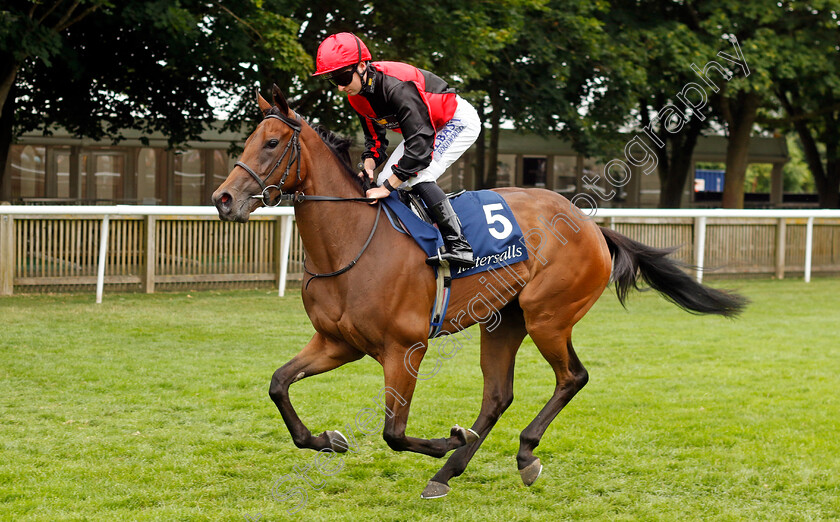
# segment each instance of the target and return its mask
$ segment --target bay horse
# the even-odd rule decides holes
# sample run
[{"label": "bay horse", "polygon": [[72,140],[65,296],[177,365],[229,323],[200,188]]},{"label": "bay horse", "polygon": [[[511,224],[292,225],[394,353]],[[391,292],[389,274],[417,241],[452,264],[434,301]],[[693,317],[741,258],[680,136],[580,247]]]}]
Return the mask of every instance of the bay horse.
[{"label": "bay horse", "polygon": [[326,130],[316,131],[291,110],[284,96],[275,85],[272,105],[257,92],[257,102],[265,118],[247,139],[240,160],[212,196],[221,220],[243,222],[268,199],[291,198],[305,254],[305,272],[302,301],[316,333],[300,352],[273,374],[269,391],[297,447],[344,452],[349,444],[339,431],[326,431],[315,437],[301,421],[289,399],[289,385],[369,355],[382,365],[386,390],[383,438],[392,450],[415,452],[439,458],[456,449],[425,487],[422,498],[438,498],[450,492],[449,480],[462,474],[469,461],[513,399],[514,356],[528,334],[555,374],[556,384],[552,397],[521,434],[516,461],[524,484],[531,485],[540,474],[543,465],[533,452],[550,423],[588,381],[588,373],[573,349],[572,328],[594,304],[612,279],[622,305],[629,291],[644,281],[678,306],[692,313],[736,316],[746,304],[744,297],[700,285],[667,256],[671,251],[646,246],[596,224],[560,194],[544,189],[494,188],[509,205],[525,236],[529,259],[494,271],[452,280],[450,303],[444,321],[448,335],[478,323],[480,327],[480,364],[484,382],[481,409],[470,430],[455,426],[447,438],[425,439],[406,435],[407,420],[420,364],[429,347],[429,320],[435,294],[433,268],[425,264],[426,255],[409,237],[386,224],[378,226],[382,204],[364,200],[365,187],[349,164],[348,144]]}]

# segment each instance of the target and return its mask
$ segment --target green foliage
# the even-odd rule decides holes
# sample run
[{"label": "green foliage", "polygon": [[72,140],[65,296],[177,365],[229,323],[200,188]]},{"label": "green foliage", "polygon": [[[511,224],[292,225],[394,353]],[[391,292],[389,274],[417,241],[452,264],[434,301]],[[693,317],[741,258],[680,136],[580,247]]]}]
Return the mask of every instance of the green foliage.
[{"label": "green foliage", "polygon": [[[365,4],[349,1],[315,4],[283,0],[256,0],[234,3],[183,0],[178,2],[127,0],[96,12],[63,33],[27,33],[42,46],[33,46],[19,58],[26,59],[17,79],[18,94],[15,125],[18,133],[57,124],[86,137],[120,139],[120,129],[136,128],[145,132],[162,131],[175,143],[194,138],[214,120],[209,96],[224,97],[231,115],[226,128],[238,129],[255,116],[253,88],[266,89],[275,82],[289,95],[293,104],[310,118],[338,129],[354,127],[357,119],[343,99],[324,80],[310,78],[315,52],[320,41],[332,32],[353,31],[366,41],[376,59],[407,60],[445,77],[456,86],[486,73],[488,63],[498,60],[497,51],[515,38],[520,25],[517,13],[528,0],[508,0],[492,3],[477,0],[428,3],[394,1]],[[22,6],[0,22],[0,41],[11,50],[20,39]],[[412,13],[412,31],[393,31],[406,23],[406,13]]]},{"label": "green foliage", "polygon": [[[543,133],[551,132],[573,138],[577,145],[585,141],[581,132],[592,127],[595,111],[604,107],[604,100],[613,100],[603,94],[607,87],[602,81],[605,77],[601,72],[607,47],[607,37],[597,16],[607,8],[605,2],[533,2],[528,5],[524,4],[513,24],[516,30],[515,38],[499,51],[499,59],[488,64],[487,75],[469,84],[475,90],[486,90],[488,83],[498,90],[499,104],[492,109],[499,112],[498,116],[513,122],[517,128]],[[584,117],[578,110],[588,102],[592,107]]]},{"label": "green foliage", "polygon": [[259,32],[262,39],[259,43],[260,51],[264,52],[267,59],[270,63],[270,68],[263,73],[268,76],[279,73],[304,75],[315,69],[312,57],[302,48],[297,40],[296,35],[300,28],[299,24],[290,18],[273,13],[262,11],[257,14],[254,26]]},{"label": "green foliage", "polygon": [[770,193],[771,189],[771,182],[772,164],[750,164],[747,169],[743,188],[744,192],[757,193]]},{"label": "green foliage", "polygon": [[253,90],[276,83],[288,94],[293,106],[313,120],[341,131],[357,128],[357,118],[342,96],[320,78],[310,78],[317,46],[330,32],[351,31],[363,38],[377,60],[404,60],[437,73],[480,106],[489,106],[488,120],[512,122],[518,129],[564,136],[583,154],[609,158],[621,157],[627,129],[639,129],[668,102],[683,107],[675,96],[687,83],[699,81],[689,65],[708,63],[720,51],[733,52],[724,36],[736,35],[750,68],[750,76],[736,75],[708,105],[704,122],[691,115],[694,124],[673,135],[658,127],[659,136],[668,140],[672,157],[661,157],[662,180],[685,175],[694,133],[709,132],[709,122],[716,119],[715,131],[733,129],[741,94],[755,92],[763,104],[760,115],[788,113],[785,121],[769,124],[775,131],[799,133],[818,191],[829,191],[840,153],[840,98],[838,0],[768,2],[764,0],[704,2],[676,2],[660,0],[529,0],[416,2],[412,0],[308,2],[293,0],[248,0],[244,2],[139,0],[81,0],[76,14],[98,8],[67,28],[59,23],[72,2],[10,0],[0,13],[0,74],[16,64],[22,65],[15,82],[13,121],[3,120],[0,130],[13,123],[17,133],[60,125],[82,136],[120,140],[120,129],[164,132],[175,143],[195,138],[214,121],[212,98],[222,98],[231,114],[226,128],[239,130],[255,118]]},{"label": "green foliage", "polygon": [[161,0],[118,2],[92,13],[61,34],[54,33],[50,42],[60,42],[52,56],[32,55],[25,61],[17,79],[18,91],[15,125],[17,132],[60,125],[83,137],[121,139],[120,130],[139,129],[148,133],[161,130],[174,144],[195,138],[215,120],[210,96],[248,97],[253,115],[253,88],[259,81],[258,68],[304,75],[311,67],[311,59],[294,38],[299,25],[287,17],[260,10],[255,3],[244,2],[228,7],[222,4],[188,0],[175,3]]},{"label": "green foliage", "polygon": [[[361,38],[370,49],[374,60],[391,60],[404,61],[434,72],[460,90],[475,91],[470,81],[485,78],[489,65],[502,59],[498,51],[515,38],[521,26],[521,9],[539,0],[507,0],[496,2],[477,0],[450,0],[443,2],[420,2],[401,0],[361,3],[344,0],[315,5],[300,4],[290,12],[292,19],[306,22],[296,36],[302,47],[314,58],[319,43],[330,34],[343,31],[352,32]],[[341,95],[321,78],[310,78],[308,74],[296,77],[264,78],[263,84],[275,82],[292,97],[292,104],[311,119],[335,129],[356,129],[358,122],[357,117]],[[277,10],[268,0],[266,4],[270,10]]]},{"label": "green foliage", "polygon": [[798,139],[791,135],[786,137],[790,160],[783,166],[784,182],[784,191],[790,193],[813,193],[816,191],[813,177],[805,161],[801,145]]},{"label": "green foliage", "polygon": [[838,19],[840,15],[840,0],[823,0],[819,2],[785,2],[784,9],[783,30],[777,35],[780,47],[785,51],[785,60],[774,69],[775,95],[788,118],[774,123],[785,132],[796,132],[803,151],[805,160],[810,170],[823,207],[840,207],[840,107],[840,31]]},{"label": "green foliage", "polygon": [[[109,0],[82,0],[64,5],[60,0],[45,1],[11,0],[0,12],[0,56],[12,63],[18,63],[28,58],[33,57],[49,65],[54,56],[59,54],[64,43],[60,33],[67,24],[90,9],[95,9],[113,5]],[[0,70],[4,72],[6,64],[4,63]]]}]

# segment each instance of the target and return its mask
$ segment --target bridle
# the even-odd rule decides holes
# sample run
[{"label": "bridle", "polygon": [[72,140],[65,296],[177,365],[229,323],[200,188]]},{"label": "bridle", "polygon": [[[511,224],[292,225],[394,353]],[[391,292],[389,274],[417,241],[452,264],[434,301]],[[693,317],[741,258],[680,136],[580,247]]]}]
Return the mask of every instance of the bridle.
[{"label": "bridle", "polygon": [[[298,203],[305,201],[345,201],[374,202],[373,198],[360,197],[348,198],[342,197],[311,195],[305,195],[302,191],[288,194],[283,193],[282,187],[285,183],[291,171],[293,165],[297,162],[296,173],[297,178],[300,182],[301,164],[300,158],[301,154],[300,135],[302,128],[302,120],[296,113],[294,120],[282,114],[266,114],[263,120],[271,118],[281,120],[293,130],[293,134],[287,143],[282,153],[274,165],[265,177],[261,179],[257,173],[242,161],[236,161],[235,166],[241,167],[260,185],[261,193],[249,197],[255,199],[260,199],[263,205],[267,207],[276,207],[283,201],[291,201]],[[268,180],[283,161],[290,150],[291,152],[284,171],[278,184],[266,185]],[[275,189],[279,192],[276,201],[272,203],[267,193],[269,189]]]},{"label": "bridle", "polygon": [[[300,135],[302,128],[302,120],[296,113],[294,119],[281,114],[266,114],[263,120],[271,118],[280,120],[293,130],[293,134],[287,143],[282,153],[272,168],[264,178],[260,178],[255,171],[240,160],[234,164],[246,171],[259,185],[261,189],[260,194],[249,196],[255,199],[260,199],[264,207],[275,207],[285,200],[290,200],[296,203],[301,203],[305,201],[356,201],[369,203],[377,200],[372,198],[360,197],[350,198],[313,195],[306,195],[302,192],[296,192],[292,194],[284,194],[282,188],[291,171],[293,165],[297,162],[296,173],[297,179],[301,182],[301,152]],[[379,203],[377,207],[376,219],[369,235],[361,250],[349,264],[335,272],[317,274],[309,271],[304,264],[304,270],[308,275],[312,276],[305,286],[306,289],[314,279],[335,276],[339,275],[349,270],[354,266],[371,243],[379,222],[383,204]],[[282,176],[277,184],[266,185],[266,183],[283,161],[288,153],[289,158]],[[280,194],[272,205],[268,195],[269,189],[276,189]]]},{"label": "bridle", "polygon": [[[297,163],[296,175],[300,182],[300,158],[301,148],[299,138],[302,127],[301,118],[296,113],[294,120],[284,115],[274,114],[267,114],[263,120],[271,118],[281,120],[293,130],[293,134],[287,143],[282,153],[265,178],[261,179],[254,170],[241,161],[237,161],[235,165],[246,171],[259,185],[261,189],[260,194],[251,196],[251,198],[260,199],[263,206],[277,207],[283,200],[292,199],[283,193],[282,188],[291,171],[292,166]],[[266,185],[266,183],[291,150],[285,170],[278,184]],[[270,204],[268,191],[273,188],[279,191],[280,195],[274,204]]]}]

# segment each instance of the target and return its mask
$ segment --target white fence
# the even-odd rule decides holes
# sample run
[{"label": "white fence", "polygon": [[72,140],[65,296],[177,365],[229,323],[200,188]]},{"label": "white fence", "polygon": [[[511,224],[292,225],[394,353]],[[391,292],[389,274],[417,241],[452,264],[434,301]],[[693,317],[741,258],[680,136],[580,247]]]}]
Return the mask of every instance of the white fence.
[{"label": "white fence", "polygon": [[[777,224],[775,248],[777,260],[776,276],[784,277],[785,253],[787,243],[786,230],[788,220],[806,219],[805,245],[804,278],[805,282],[810,282],[811,276],[814,245],[814,224],[817,219],[827,221],[840,219],[840,209],[792,210],[758,209],[598,209],[596,217],[608,218],[609,227],[614,228],[616,218],[673,218],[694,220],[694,266],[698,267],[697,276],[698,282],[702,280],[706,249],[706,233],[709,218],[740,220],[752,219],[775,220]],[[832,254],[840,254],[835,250]]]},{"label": "white fence", "polygon": [[[136,263],[145,272],[144,277],[136,277],[148,291],[154,287],[156,258],[161,246],[158,237],[157,221],[162,219],[176,221],[180,218],[207,218],[216,225],[221,225],[216,208],[207,206],[138,206],[119,205],[115,206],[0,206],[0,295],[8,295],[12,293],[15,281],[15,270],[23,265],[24,249],[30,247],[21,239],[13,221],[24,219],[51,219],[56,221],[101,219],[101,227],[98,234],[98,257],[96,263],[96,302],[101,303],[104,285],[109,246],[116,242],[109,239],[113,218],[135,217],[144,219],[145,233],[129,231],[117,242],[117,250],[132,250],[128,237],[134,240],[134,250],[139,250],[137,246],[142,244],[145,262]],[[256,239],[252,236],[244,238],[245,249],[254,249],[257,241],[270,239],[277,246],[278,274],[278,291],[280,296],[284,296],[287,279],[294,214],[292,207],[261,208],[252,214],[255,222],[264,217],[278,218],[279,226],[274,237],[266,236]],[[65,233],[73,239],[64,238],[66,227],[57,230],[53,228],[43,234],[32,234],[39,243],[59,243],[58,252],[48,251],[50,259],[65,263],[75,260],[74,265],[80,266],[79,259],[84,256],[84,245],[89,244],[94,233],[87,227],[75,227]],[[206,247],[209,242],[206,238],[190,237],[177,232],[177,252],[188,252],[194,256],[202,246]],[[225,274],[203,277],[203,279],[224,280]],[[260,252],[275,250],[260,244]],[[37,248],[39,258],[48,257]],[[72,277],[60,278],[56,278],[71,283]]]},{"label": "white fence", "polygon": [[[147,292],[153,292],[156,284],[276,280],[280,296],[284,294],[291,262],[301,269],[304,255],[296,232],[292,207],[258,209],[248,226],[220,222],[214,207],[110,206],[0,206],[0,295],[10,295],[16,286],[96,285],[97,302],[101,302],[105,284],[139,284]],[[729,274],[770,273],[782,279],[787,271],[802,272],[807,283],[811,278],[815,252],[821,272],[840,272],[840,210],[614,209],[598,209],[593,219],[643,243],[659,247],[684,245],[675,257],[701,268],[708,265],[729,267]],[[697,272],[698,281],[703,278],[703,270]]]}]

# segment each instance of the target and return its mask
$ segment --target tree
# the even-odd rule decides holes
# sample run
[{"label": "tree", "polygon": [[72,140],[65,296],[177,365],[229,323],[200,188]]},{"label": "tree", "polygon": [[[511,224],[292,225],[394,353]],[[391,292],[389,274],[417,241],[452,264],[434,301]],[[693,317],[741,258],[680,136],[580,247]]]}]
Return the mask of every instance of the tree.
[{"label": "tree", "polygon": [[[539,0],[502,0],[494,3],[481,0],[448,0],[441,2],[419,2],[408,0],[381,1],[364,4],[348,0],[339,1],[300,5],[292,12],[292,17],[303,22],[299,38],[301,44],[313,57],[320,42],[334,32],[349,31],[362,38],[370,49],[374,59],[404,61],[431,71],[447,80],[451,86],[467,93],[473,91],[470,80],[485,77],[487,64],[498,60],[497,51],[512,39],[517,29],[516,23],[522,6]],[[345,130],[358,129],[356,116],[340,94],[321,78],[305,77],[279,78],[278,85],[291,93],[292,104],[316,121]]]},{"label": "tree", "polygon": [[[195,0],[182,0],[178,2],[129,0],[108,5],[99,2],[98,7],[60,33],[48,33],[44,45],[48,53],[31,54],[22,62],[13,89],[16,94],[7,98],[0,125],[0,151],[6,155],[13,134],[38,129],[48,133],[55,124],[79,136],[119,141],[125,129],[138,129],[147,134],[157,131],[163,132],[173,144],[197,138],[215,121],[210,95],[224,93],[231,96],[252,98],[259,75],[253,56],[280,56],[285,59],[272,62],[266,57],[261,64],[263,73],[274,68],[304,74],[311,68],[311,59],[294,39],[298,24],[261,9],[257,3],[241,2],[232,7]],[[16,35],[8,26],[3,26],[4,43]],[[57,8],[45,20],[57,15]]]},{"label": "tree", "polygon": [[[768,3],[762,0],[724,0],[719,2],[698,4],[696,15],[700,31],[711,38],[723,28],[737,37],[744,54],[744,73],[722,87],[715,104],[716,111],[728,134],[726,176],[722,206],[730,208],[743,208],[743,191],[750,135],[756,132],[755,123],[760,122],[774,130],[795,130],[803,146],[819,192],[821,206],[838,207],[838,187],[840,183],[837,154],[840,147],[840,81],[837,76],[840,59],[840,3],[836,0],[823,0],[816,2],[791,1]],[[778,103],[787,115],[787,119],[769,118],[762,113],[775,112]],[[820,157],[817,143],[823,143],[826,151],[825,167]]]},{"label": "tree", "polygon": [[[307,118],[342,129],[357,129],[357,119],[351,109],[322,78],[310,78],[316,46],[330,33],[349,30],[366,40],[376,59],[401,59],[434,71],[458,86],[481,71],[494,50],[508,39],[508,29],[493,16],[515,6],[520,0],[487,3],[479,0],[427,4],[397,0],[364,4],[348,1],[309,3],[281,0],[253,0],[241,2],[182,0],[178,2],[130,0],[108,4],[98,1],[100,8],[50,40],[50,54],[35,52],[23,61],[14,85],[17,94],[9,97],[0,124],[0,151],[6,152],[14,134],[59,125],[80,136],[120,141],[124,129],[138,129],[146,134],[161,130],[173,144],[196,138],[215,121],[211,97],[226,99],[226,128],[240,130],[245,122],[252,122],[257,113],[253,104],[253,89],[278,83]],[[6,50],[17,36],[6,17],[0,30]],[[394,27],[405,26],[405,16],[413,12],[411,31],[393,31]]]},{"label": "tree", "polygon": [[690,172],[693,153],[699,138],[709,126],[709,97],[705,87],[700,91],[688,86],[701,82],[691,64],[703,70],[713,59],[718,51],[719,43],[702,39],[693,26],[697,24],[686,2],[614,0],[605,20],[610,32],[616,67],[609,74],[625,78],[619,83],[627,86],[622,98],[630,96],[638,102],[635,109],[637,136],[656,156],[656,168],[660,183],[659,208],[676,208],[681,206],[682,194]]},{"label": "tree", "polygon": [[772,95],[772,84],[769,73],[785,56],[779,53],[777,26],[784,13],[776,6],[761,0],[724,0],[714,3],[698,3],[696,8],[688,4],[696,31],[709,41],[724,37],[731,45],[725,54],[717,53],[733,75],[730,80],[721,84],[713,99],[716,116],[726,132],[727,140],[724,187],[722,201],[723,208],[743,208],[745,179],[748,165],[748,154],[751,137],[756,131],[755,123],[761,108],[767,106]]},{"label": "tree", "polygon": [[60,50],[62,33],[107,3],[105,0],[77,0],[66,3],[61,0],[55,0],[48,2],[13,0],[0,14],[0,111],[2,111],[21,66],[28,58],[36,56],[46,63]]},{"label": "tree", "polygon": [[14,0],[0,12],[0,184],[4,180],[3,171],[7,161],[9,146],[13,137],[15,105],[6,103],[10,98],[14,99],[17,91],[15,86],[21,66],[29,59],[37,57],[45,63],[50,63],[51,59],[60,51],[62,35],[66,30],[107,3],[103,0],[75,1],[66,4],[61,0],[49,2]]},{"label": "tree", "polygon": [[[602,97],[601,91],[605,84],[594,80],[602,78],[603,51],[606,47],[606,36],[595,15],[605,8],[604,4],[584,1],[566,2],[522,2],[519,12],[505,12],[505,20],[515,36],[496,53],[497,59],[488,61],[486,74],[469,82],[466,87],[484,99],[476,102],[482,116],[489,124],[489,138],[487,168],[479,162],[476,178],[479,187],[493,187],[497,184],[498,146],[501,122],[510,120],[518,129],[543,134],[550,133],[570,139],[581,153],[592,152],[592,139],[599,129],[592,122],[604,122],[605,114],[616,115],[615,111],[601,111],[604,107],[601,99],[614,100],[610,97]],[[593,101],[586,117],[577,110],[588,101]],[[483,159],[483,139],[478,146],[477,155]],[[613,125],[613,137],[619,125]]]},{"label": "tree", "polygon": [[[793,130],[799,138],[807,164],[813,177],[819,196],[820,206],[824,208],[840,208],[840,26],[837,21],[840,14],[840,2],[832,0],[814,3],[786,2],[783,6],[785,16],[781,21],[780,45],[791,59],[781,63],[772,72],[775,94],[786,114],[786,119],[770,121],[773,125]],[[821,145],[825,153],[820,153]]]}]

